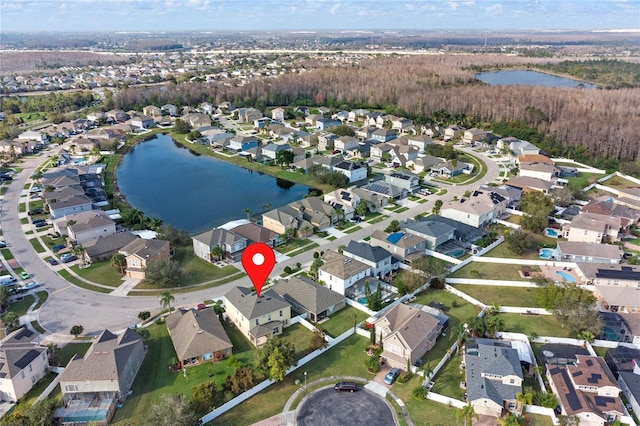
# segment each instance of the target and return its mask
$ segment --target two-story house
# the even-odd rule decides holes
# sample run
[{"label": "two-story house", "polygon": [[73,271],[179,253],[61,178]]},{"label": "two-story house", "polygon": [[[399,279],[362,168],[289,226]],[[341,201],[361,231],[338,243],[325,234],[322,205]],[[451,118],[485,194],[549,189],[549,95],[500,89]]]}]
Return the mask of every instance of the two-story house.
[{"label": "two-story house", "polygon": [[475,227],[482,227],[503,215],[506,210],[506,199],[497,193],[482,191],[476,191],[467,199],[454,200],[444,203],[441,209],[441,216],[455,220]]},{"label": "two-story house", "polygon": [[361,199],[357,194],[352,191],[344,189],[339,189],[323,195],[324,202],[330,205],[335,209],[337,214],[338,210],[342,210],[342,220],[350,220],[355,215],[356,209]]},{"label": "two-story house", "polygon": [[229,144],[227,147],[229,150],[233,150],[238,152],[245,151],[251,148],[257,147],[260,144],[255,136],[246,136],[236,135],[230,139]]},{"label": "two-story house", "polygon": [[47,348],[35,345],[32,342],[36,336],[33,332],[25,328],[20,328],[12,333],[0,342],[0,400],[15,403],[27,393],[46,374],[48,365]]},{"label": "two-story house", "polygon": [[632,265],[605,263],[592,263],[582,262],[577,264],[576,272],[583,282],[589,285],[593,285],[593,294],[600,303],[602,307],[613,312],[640,314],[640,298],[638,298],[638,293],[640,286],[640,266]]},{"label": "two-story house", "polygon": [[348,179],[348,182],[351,183],[357,182],[363,180],[367,178],[367,167],[366,163],[349,161],[344,160],[337,164],[333,168],[333,170],[340,173],[345,175]]},{"label": "two-story house", "polygon": [[437,221],[430,221],[426,220],[420,221],[408,220],[400,224],[403,230],[409,233],[417,235],[425,239],[425,249],[434,251],[442,244],[455,239],[455,228],[449,224]]},{"label": "two-story house", "polygon": [[92,210],[67,216],[66,215],[67,231],[70,240],[79,245],[83,245],[96,240],[101,237],[112,235],[116,233],[116,226],[114,221],[110,218],[101,210]]},{"label": "two-story house", "polygon": [[403,171],[395,171],[395,172],[385,175],[385,181],[390,184],[395,186],[406,190],[410,194],[416,193],[420,187],[420,178],[416,175],[412,173]]},{"label": "two-story house", "polygon": [[399,269],[399,263],[396,258],[395,260],[389,251],[382,247],[368,244],[369,243],[357,242],[352,240],[343,250],[343,255],[356,260],[371,267],[371,275],[381,278],[393,271]]},{"label": "two-story house", "polygon": [[225,311],[228,318],[250,342],[256,346],[261,346],[270,338],[281,334],[284,328],[289,327],[291,320],[291,305],[281,296],[272,289],[262,291],[259,298],[251,289],[243,287],[234,287],[225,294],[224,299]]},{"label": "two-story house", "polygon": [[472,144],[476,142],[480,141],[487,137],[488,132],[486,130],[475,128],[464,130],[462,139],[463,143]]},{"label": "two-story house", "polygon": [[326,284],[328,288],[342,295],[346,295],[346,290],[365,278],[372,276],[372,269],[369,265],[339,253],[328,249],[322,257],[324,264],[319,268],[318,275],[318,279]]},{"label": "two-story house", "polygon": [[371,139],[382,143],[390,141],[398,137],[398,131],[394,129],[378,129],[371,134]]},{"label": "two-story house", "polygon": [[334,144],[334,148],[344,153],[348,150],[355,148],[359,145],[360,141],[356,138],[351,136],[340,136],[339,138],[335,139]]},{"label": "two-story house", "polygon": [[379,246],[384,248],[389,252],[406,262],[416,260],[423,256],[425,252],[426,241],[423,237],[407,232],[396,232],[389,234],[381,230],[376,230],[371,234],[370,245]]},{"label": "two-story house", "polygon": [[248,243],[247,239],[231,231],[221,228],[215,228],[192,237],[194,254],[199,257],[210,262],[220,260],[211,254],[213,247],[220,247],[223,253],[223,257],[236,262],[240,260],[242,254]]},{"label": "two-story house", "polygon": [[570,241],[601,243],[605,240],[618,241],[622,225],[622,219],[619,217],[615,217],[591,213],[581,213],[574,217],[570,223],[563,226],[563,236]]},{"label": "two-story house", "polygon": [[577,354],[577,360],[574,364],[562,365],[547,365],[546,377],[553,392],[556,396],[563,416],[577,416],[580,425],[595,426],[603,426],[612,422],[625,414],[619,394],[621,390],[617,382],[603,358]]},{"label": "two-story house", "polygon": [[137,238],[118,251],[126,256],[126,266],[125,273],[128,278],[132,278],[145,279],[145,271],[150,262],[157,261],[166,260],[170,258],[170,245],[169,241]]}]

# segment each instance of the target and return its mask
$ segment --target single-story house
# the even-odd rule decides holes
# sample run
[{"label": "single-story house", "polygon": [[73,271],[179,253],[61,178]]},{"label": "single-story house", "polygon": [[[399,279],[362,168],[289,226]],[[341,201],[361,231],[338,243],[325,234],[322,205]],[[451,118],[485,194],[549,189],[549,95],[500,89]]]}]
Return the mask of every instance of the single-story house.
[{"label": "single-story house", "polygon": [[277,293],[290,303],[293,310],[298,313],[307,315],[306,319],[312,322],[318,322],[328,317],[333,313],[341,309],[347,305],[344,296],[321,285],[305,277],[293,277],[286,280],[279,280],[271,289]]}]

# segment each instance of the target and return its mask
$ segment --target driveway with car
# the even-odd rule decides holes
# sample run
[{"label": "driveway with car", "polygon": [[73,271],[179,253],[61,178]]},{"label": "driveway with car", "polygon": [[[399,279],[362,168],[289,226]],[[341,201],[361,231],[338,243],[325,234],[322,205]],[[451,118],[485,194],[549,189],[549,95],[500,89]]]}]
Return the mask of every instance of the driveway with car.
[{"label": "driveway with car", "polygon": [[329,388],[321,389],[307,396],[297,409],[296,421],[298,426],[322,426],[345,425],[388,426],[397,424],[391,409],[387,402],[373,393],[362,388],[357,392],[338,392],[334,390],[333,385]]}]

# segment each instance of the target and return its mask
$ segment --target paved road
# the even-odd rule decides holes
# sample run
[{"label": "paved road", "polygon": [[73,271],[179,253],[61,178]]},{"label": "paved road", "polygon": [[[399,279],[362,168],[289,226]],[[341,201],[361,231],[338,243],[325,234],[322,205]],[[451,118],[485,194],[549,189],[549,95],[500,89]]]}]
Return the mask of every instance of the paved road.
[{"label": "paved road", "polygon": [[297,411],[297,426],[331,426],[354,425],[379,426],[388,426],[396,424],[392,411],[387,402],[372,392],[362,389],[357,392],[338,392],[331,388],[327,388],[313,393],[307,396]]},{"label": "paved road", "polygon": [[[144,310],[157,311],[160,307],[157,297],[112,296],[87,290],[73,286],[53,271],[50,267],[33,249],[24,232],[33,228],[31,224],[21,225],[18,213],[19,197],[23,187],[35,170],[46,158],[46,154],[35,157],[29,157],[19,164],[24,170],[15,177],[4,198],[0,214],[0,226],[3,231],[3,237],[10,247],[12,253],[21,266],[50,291],[51,295],[47,302],[41,307],[39,314],[39,322],[48,331],[67,336],[72,325],[83,324],[86,334],[97,334],[106,328],[117,332],[138,321],[137,314]],[[368,236],[373,232],[374,228],[384,229],[392,219],[403,220],[424,212],[430,212],[436,197],[431,196],[427,203],[421,204],[414,203],[410,209],[399,214],[388,213],[391,217],[375,225],[362,224],[362,229],[333,241],[321,240],[321,247],[315,250],[336,249],[352,240],[359,240]],[[238,280],[212,288],[188,293],[179,293],[174,295],[176,299],[174,306],[194,305],[208,299],[220,298],[230,289],[235,286],[251,286],[250,280],[246,276]],[[446,200],[462,195],[470,187],[476,187],[481,183],[493,181],[499,174],[499,166],[489,159],[486,164],[488,169],[483,181],[466,186],[447,186],[448,193],[442,198]],[[313,249],[300,255],[277,264],[271,276],[278,276],[286,266],[294,266],[298,262],[307,265],[312,261]]]}]

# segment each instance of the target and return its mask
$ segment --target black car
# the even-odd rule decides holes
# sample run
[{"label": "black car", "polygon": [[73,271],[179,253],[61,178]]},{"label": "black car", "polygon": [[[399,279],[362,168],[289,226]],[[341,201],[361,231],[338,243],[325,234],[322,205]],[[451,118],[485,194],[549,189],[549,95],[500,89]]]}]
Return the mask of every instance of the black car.
[{"label": "black car", "polygon": [[39,215],[44,214],[44,210],[41,208],[35,208],[37,209],[33,209],[28,212],[28,215]]},{"label": "black car", "polygon": [[358,387],[356,383],[352,382],[338,382],[333,388],[337,391],[345,391],[354,392],[358,390]]},{"label": "black car", "polygon": [[54,258],[50,258],[46,261],[51,265],[57,265],[58,263],[58,261]]},{"label": "black car", "polygon": [[43,222],[34,222],[34,226],[37,228],[42,228],[40,227],[48,226],[48,223],[45,221],[41,221]]}]

